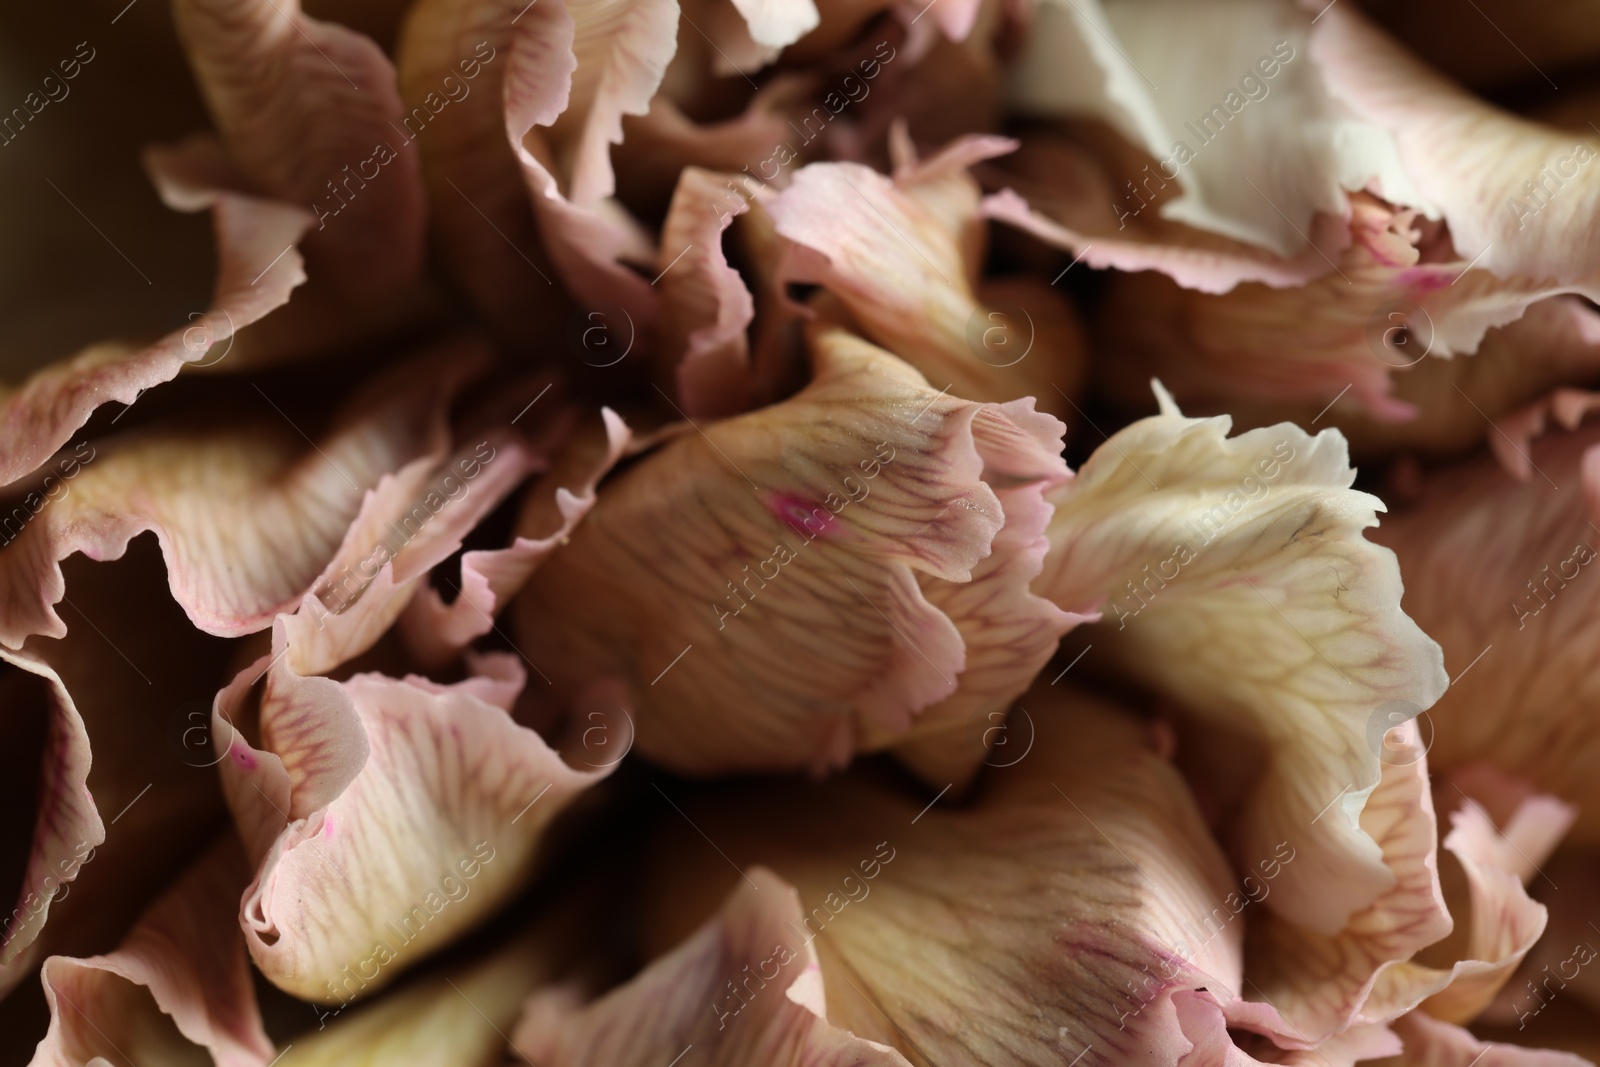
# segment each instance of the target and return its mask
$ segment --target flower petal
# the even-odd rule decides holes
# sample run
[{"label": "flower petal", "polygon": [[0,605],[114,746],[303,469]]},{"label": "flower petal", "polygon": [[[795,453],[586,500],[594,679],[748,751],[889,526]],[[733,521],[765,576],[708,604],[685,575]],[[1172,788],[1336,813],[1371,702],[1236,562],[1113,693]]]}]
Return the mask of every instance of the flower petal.
[{"label": "flower petal", "polygon": [[117,558],[136,534],[155,529],[162,542],[174,595],[196,625],[210,633],[234,636],[259,630],[306,593],[356,513],[363,487],[408,460],[426,427],[439,424],[445,405],[482,360],[459,350],[420,364],[413,362],[382,378],[351,399],[331,433],[308,450],[298,429],[277,409],[219,431],[153,431],[63,453],[54,470],[55,489],[42,483],[5,516],[5,533],[12,544],[0,563],[0,642],[15,649],[29,634],[63,635],[67,627],[53,607],[66,593],[59,562],[78,552],[99,560]]},{"label": "flower petal", "polygon": [[[87,786],[91,760],[88,736],[81,715],[57,672],[34,654],[0,649],[0,692],[4,702],[7,750],[17,762],[9,767],[21,793],[36,781],[38,812],[32,827],[14,826],[14,833],[28,835],[20,841],[7,840],[7,869],[13,866],[11,854],[24,855],[15,908],[7,919],[0,947],[0,995],[8,992],[31,970],[39,955],[37,941],[53,902],[96,847],[105,840],[105,828]],[[14,822],[21,824],[24,806],[35,799],[8,791]],[[42,734],[42,752],[36,748]]]},{"label": "flower petal", "polygon": [[916,163],[903,139],[894,179],[853,163],[816,163],[797,171],[789,188],[766,204],[780,234],[797,245],[782,271],[785,282],[820,283],[842,300],[870,338],[912,364],[930,380],[967,399],[996,403],[1031,395],[1052,414],[1065,414],[1061,382],[1073,392],[1082,362],[1081,343],[1070,304],[1046,286],[1034,288],[1008,306],[986,305],[971,285],[983,255],[983,230],[977,214],[979,187],[965,171],[970,164],[1012,150],[1016,143],[997,137],[975,136],[958,140],[930,159]]},{"label": "flower petal", "polygon": [[1331,93],[1367,121],[1392,136],[1423,197],[1439,206],[1457,249],[1499,278],[1517,277],[1586,285],[1591,295],[1600,284],[1600,234],[1596,206],[1600,193],[1600,169],[1584,169],[1600,153],[1593,138],[1565,133],[1516,118],[1464,92],[1410,56],[1350,6],[1330,11],[1312,31],[1311,50]]},{"label": "flower petal", "polygon": [[[595,456],[574,448],[567,453],[561,467],[550,472],[531,500],[544,500],[543,484],[558,484],[551,501],[556,525],[552,532],[535,537],[518,536],[504,549],[470,551],[462,555],[458,597],[447,606],[432,585],[419,588],[401,619],[402,631],[412,652],[421,662],[439,664],[458,655],[471,641],[491,631],[493,617],[520,590],[538,565],[570,537],[578,524],[595,505],[597,483],[621,458],[632,436],[618,415],[603,409],[604,440],[594,448]],[[558,483],[572,479],[574,490]],[[490,496],[488,501],[498,503],[498,497]]]},{"label": "flower petal", "polygon": [[[1148,3],[1054,0],[1040,5],[1037,24],[1014,78],[1014,102],[1029,111],[1100,118],[1163,165],[1161,176],[1148,171],[1161,186],[1176,178],[1184,191],[1162,205],[1161,216],[1262,248],[1288,260],[1304,250],[1318,214],[1348,217],[1347,192],[1373,187],[1398,206],[1430,207],[1402,167],[1393,136],[1376,125],[1353,119],[1329,97],[1316,64],[1307,56],[1312,15],[1292,5],[1260,0],[1217,7],[1164,0]],[[1145,202],[1139,197],[1127,201],[1129,211]],[[1161,88],[1149,79],[1149,72],[1159,72]]]},{"label": "flower petal", "polygon": [[[966,654],[959,624],[934,605],[919,582],[970,582],[1007,518],[991,485],[1052,484],[1068,476],[1059,455],[1060,423],[1022,404],[978,405],[941,394],[894,357],[835,328],[819,328],[814,337],[815,380],[787,401],[678,436],[601,487],[597,506],[550,565],[536,574],[518,603],[519,630],[565,701],[599,678],[618,677],[630,683],[639,711],[639,751],[687,771],[840,766],[865,745],[883,748],[910,729],[918,712],[958,691]],[[1013,665],[1012,694],[1025,688],[1029,676]]]},{"label": "flower petal", "polygon": [[1589,1061],[1573,1054],[1477,1040],[1469,1031],[1418,1012],[1401,1020],[1395,1027],[1405,1047],[1398,1062],[1401,1067],[1468,1067],[1476,1062],[1486,1067],[1594,1067]]},{"label": "flower petal", "polygon": [[1460,678],[1470,665],[1469,684],[1451,687],[1429,712],[1435,729],[1430,759],[1436,770],[1451,772],[1470,764],[1489,763],[1579,807],[1573,836],[1582,843],[1596,840],[1600,794],[1589,767],[1600,740],[1588,707],[1595,680],[1591,649],[1599,620],[1586,590],[1599,542],[1592,524],[1600,521],[1600,454],[1593,451],[1600,429],[1589,424],[1574,432],[1555,432],[1532,442],[1526,457],[1536,477],[1519,484],[1490,456],[1431,473],[1416,496],[1387,520],[1374,539],[1393,548],[1406,575],[1406,610],[1440,642],[1452,674]]},{"label": "flower petal", "polygon": [[418,280],[422,267],[425,234],[424,195],[417,153],[398,125],[403,113],[393,68],[375,42],[343,26],[306,17],[298,0],[182,0],[174,5],[174,19],[208,107],[234,161],[254,185],[281,201],[312,204],[321,225],[306,243],[314,278],[358,299],[375,299]]},{"label": "flower petal", "polygon": [[94,346],[72,358],[41,370],[16,389],[0,389],[0,485],[9,485],[37,470],[83,426],[97,407],[110,400],[129,405],[145,390],[173,379],[186,363],[211,362],[226,357],[235,333],[283,305],[305,277],[296,245],[314,220],[305,210],[213,187],[198,186],[182,173],[182,153],[152,152],[147,158],[151,174],[168,205],[183,211],[212,210],[218,249],[218,273],[211,309],[202,317],[139,350],[118,343]]},{"label": "flower petal", "polygon": [[63,1067],[106,1062],[186,1062],[203,1048],[220,1067],[264,1067],[274,1054],[258,1013],[247,956],[237,931],[233,901],[249,877],[238,843],[229,835],[196,862],[144,916],[114,952],[81,960],[57,955],[44,962],[43,980],[52,1015],[49,1033],[41,1043],[33,1063]]},{"label": "flower petal", "polygon": [[[1065,608],[1109,598],[1104,611],[1119,624],[1093,636],[1143,680],[1169,693],[1204,725],[1197,742],[1215,749],[1208,769],[1237,820],[1229,839],[1235,860],[1246,867],[1284,838],[1295,838],[1300,858],[1272,894],[1270,908],[1285,919],[1330,936],[1395,883],[1378,846],[1359,824],[1361,810],[1381,771],[1371,726],[1381,721],[1385,730],[1421,712],[1447,684],[1438,647],[1400,610],[1401,580],[1393,555],[1362,538],[1382,503],[1353,489],[1344,440],[1333,430],[1312,437],[1289,423],[1228,437],[1229,418],[1188,419],[1161,393],[1163,413],[1131,425],[1099,448],[1074,479],[1053,492],[1052,550],[1037,587]],[[1265,763],[1220,739],[1239,731],[1265,745]]]},{"label": "flower petal", "polygon": [[[1038,733],[1030,756],[986,779],[973,807],[956,810],[856,776],[819,785],[776,783],[706,789],[679,805],[728,858],[674,835],[657,851],[652,884],[661,886],[649,927],[657,940],[683,926],[689,900],[704,903],[731,880],[728,863],[768,865],[799,888],[803,916],[785,934],[790,948],[816,945],[834,1023],[928,1063],[981,1063],[996,1066],[1066,1063],[1255,1064],[1240,1042],[1272,1061],[1303,1045],[1269,1006],[1240,1001],[1244,899],[1176,771],[1159,751],[1154,730],[1104,704],[1042,684],[1025,698]],[[716,1008],[753,1012],[772,991],[743,986],[741,972]],[[1395,1050],[1381,1041],[1369,1055]]]},{"label": "flower petal", "polygon": [[661,275],[663,310],[660,326],[660,357],[665,368],[674,371],[677,400],[689,417],[720,417],[746,411],[754,404],[754,384],[750,379],[750,354],[746,332],[755,315],[754,301],[738,272],[728,265],[722,246],[723,233],[736,217],[749,209],[748,201],[734,186],[734,177],[690,167],[683,170],[662,230]]},{"label": "flower petal", "polygon": [[[546,339],[539,324],[565,315],[570,308],[549,275],[553,272],[539,235],[519,165],[505,137],[505,89],[511,40],[526,0],[418,0],[408,8],[396,48],[401,88],[411,117],[419,107],[429,118],[416,139],[428,192],[433,241],[443,266],[499,336],[525,348]],[[435,122],[427,104],[430,95],[439,111]],[[465,94],[441,104],[458,90]]]},{"label": "flower petal", "polygon": [[[737,1067],[757,1063],[779,1067],[909,1067],[906,1059],[890,1048],[860,1039],[827,1023],[823,978],[814,948],[807,942],[797,951],[787,947],[802,919],[798,893],[770,871],[753,867],[716,915],[680,946],[654,962],[632,981],[576,1011],[564,991],[543,992],[530,1000],[513,1038],[512,1047],[529,1063],[559,1067],[605,1064],[609,1067],[650,1067],[698,1045],[696,1062],[711,1067]],[[724,988],[749,973],[757,976],[756,1011],[729,1024],[729,1015],[743,1015],[744,1000],[731,998]]]},{"label": "flower petal", "polygon": [[[608,151],[622,139],[622,116],[646,114],[676,47],[678,12],[675,0],[604,0],[570,9],[557,5],[529,10],[516,26],[506,63],[506,129],[532,198],[544,241],[567,286],[579,300],[596,306],[620,304],[642,329],[654,319],[657,297],[643,279],[621,265],[619,260],[654,261],[653,251],[641,228],[609,200],[616,186]],[[550,129],[529,139],[537,126]]]},{"label": "flower petal", "polygon": [[[262,748],[250,747],[220,714],[239,711],[249,672],[219,697],[217,733],[230,744],[222,764],[230,801],[260,849],[266,804],[278,810],[277,833],[244,900],[240,919],[252,957],[265,975],[287,992],[320,1003],[344,1002],[380,988],[427,953],[452,940],[504,902],[526,876],[543,829],[560,809],[610,770],[573,771],[532,731],[515,724],[507,710],[524,685],[525,672],[509,654],[489,654],[470,659],[474,674],[455,686],[362,673],[344,682],[297,678],[286,665],[270,666],[262,707]],[[334,730],[354,734],[366,751],[346,755]]]}]

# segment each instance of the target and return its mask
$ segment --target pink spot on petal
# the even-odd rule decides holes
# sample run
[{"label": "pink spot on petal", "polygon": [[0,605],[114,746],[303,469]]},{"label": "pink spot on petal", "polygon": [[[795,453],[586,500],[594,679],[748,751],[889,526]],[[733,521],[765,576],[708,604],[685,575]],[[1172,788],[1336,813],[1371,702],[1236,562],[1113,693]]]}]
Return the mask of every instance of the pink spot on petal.
[{"label": "pink spot on petal", "polygon": [[822,504],[793,493],[771,491],[763,495],[763,501],[771,512],[786,523],[797,533],[810,539],[837,536],[843,532],[843,528],[829,509]]},{"label": "pink spot on petal", "polygon": [[257,761],[253,755],[247,750],[243,749],[235,750],[234,756],[237,763],[241,768],[247,771],[254,770],[257,765]]}]

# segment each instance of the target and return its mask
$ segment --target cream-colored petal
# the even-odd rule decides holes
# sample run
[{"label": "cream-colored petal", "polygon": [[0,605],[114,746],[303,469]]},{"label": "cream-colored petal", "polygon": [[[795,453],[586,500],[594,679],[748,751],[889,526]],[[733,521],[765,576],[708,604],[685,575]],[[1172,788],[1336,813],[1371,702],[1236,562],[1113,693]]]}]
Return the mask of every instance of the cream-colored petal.
[{"label": "cream-colored petal", "polygon": [[[238,682],[219,698],[218,735],[231,745],[222,765],[230,801],[243,825],[258,828],[277,811],[277,832],[243,901],[240,919],[253,959],[267,977],[286,991],[321,1004],[344,1003],[378,990],[425,955],[455,938],[502,904],[527,875],[542,831],[562,806],[611,770],[573,771],[533,732],[513,722],[508,711],[527,677],[519,662],[504,653],[472,659],[473,675],[455,686],[362,673],[345,682],[296,678],[287,666],[270,667],[262,703],[261,748],[252,747],[220,717],[240,713],[243,686]],[[358,742],[365,751],[350,753],[346,737]],[[253,848],[267,838],[257,830]]]},{"label": "cream-colored petal", "polygon": [[[1228,418],[1185,419],[1162,393],[1163,413],[1131,425],[1102,444],[1073,481],[1053,491],[1052,550],[1036,587],[1065,608],[1104,600],[1092,643],[1170,696],[1195,718],[1196,740],[1215,760],[1202,772],[1230,810],[1229,847],[1237,863],[1248,867],[1282,840],[1293,839],[1299,857],[1275,888],[1268,907],[1284,919],[1332,936],[1395,883],[1378,846],[1360,824],[1361,810],[1381,775],[1377,736],[1430,705],[1447,685],[1438,647],[1402,612],[1400,572],[1391,553],[1363,539],[1362,531],[1375,523],[1379,500],[1352,489],[1345,442],[1335,430],[1312,436],[1289,423],[1228,437]],[[1256,752],[1221,739],[1241,736],[1261,748]]]},{"label": "cream-colored petal", "polygon": [[1600,195],[1600,168],[1589,167],[1600,155],[1600,136],[1569,134],[1517,118],[1461,90],[1405,52],[1352,7],[1329,11],[1313,30],[1310,48],[1332,94],[1395,139],[1406,168],[1424,197],[1439,206],[1458,252],[1500,278],[1519,277],[1600,286],[1600,234],[1596,208]]},{"label": "cream-colored petal", "polygon": [[[1037,25],[1013,77],[1013,101],[1025,110],[1052,115],[1078,115],[1102,120],[1164,164],[1156,182],[1178,181],[1184,191],[1161,207],[1162,216],[1272,251],[1283,259],[1305,249],[1317,215],[1348,216],[1347,193],[1372,187],[1400,206],[1432,208],[1401,165],[1394,138],[1376,124],[1360,121],[1329,96],[1310,50],[1313,12],[1268,0],[1248,0],[1219,7],[1164,0],[1154,2],[1050,0],[1039,7]],[[1129,211],[1145,203],[1137,194],[1126,199]],[[1148,178],[1129,174],[1129,184]]]}]

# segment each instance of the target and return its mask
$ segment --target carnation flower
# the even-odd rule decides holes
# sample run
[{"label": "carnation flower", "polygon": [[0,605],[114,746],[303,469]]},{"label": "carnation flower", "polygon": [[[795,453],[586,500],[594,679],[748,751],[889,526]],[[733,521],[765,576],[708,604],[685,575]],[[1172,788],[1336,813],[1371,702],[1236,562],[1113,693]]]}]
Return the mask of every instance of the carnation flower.
[{"label": "carnation flower", "polygon": [[[8,321],[17,329],[0,389],[0,706],[6,716],[0,1006],[11,1061],[53,1065],[535,1064],[544,1067],[1455,1065],[1577,1067],[1600,1057],[1600,800],[1591,775],[1600,545],[1598,131],[1583,86],[1600,41],[1573,11],[1252,0],[915,0],[423,0],[392,6],[177,0],[110,11],[10,17],[33,60],[0,135],[20,210]],[[138,302],[104,294],[100,261],[143,282]],[[65,240],[83,272],[40,257]]]}]

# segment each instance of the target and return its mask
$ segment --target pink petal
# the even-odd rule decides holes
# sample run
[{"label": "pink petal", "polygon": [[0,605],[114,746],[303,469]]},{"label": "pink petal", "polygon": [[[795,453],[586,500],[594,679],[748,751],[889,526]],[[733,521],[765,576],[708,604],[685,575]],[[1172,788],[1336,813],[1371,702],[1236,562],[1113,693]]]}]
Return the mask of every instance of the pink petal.
[{"label": "pink petal", "polygon": [[235,333],[283,305],[305,277],[296,245],[314,220],[303,210],[218,188],[197,186],[184,171],[184,151],[152,152],[146,160],[165,202],[179,210],[212,209],[217,238],[219,268],[212,306],[205,315],[147,347],[135,351],[120,345],[98,345],[37,373],[15,390],[0,390],[0,485],[8,485],[36,470],[83,426],[97,407],[110,400],[129,405],[145,390],[174,378],[185,364],[225,358]]},{"label": "pink petal", "polygon": [[83,959],[55,956],[44,962],[42,978],[52,1015],[50,1029],[32,1061],[42,1067],[111,1062],[176,1062],[204,1049],[220,1067],[264,1067],[274,1055],[258,1012],[248,959],[235,924],[234,898],[249,878],[237,841],[229,835],[202,857],[151,907],[113,953]]}]

